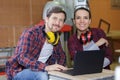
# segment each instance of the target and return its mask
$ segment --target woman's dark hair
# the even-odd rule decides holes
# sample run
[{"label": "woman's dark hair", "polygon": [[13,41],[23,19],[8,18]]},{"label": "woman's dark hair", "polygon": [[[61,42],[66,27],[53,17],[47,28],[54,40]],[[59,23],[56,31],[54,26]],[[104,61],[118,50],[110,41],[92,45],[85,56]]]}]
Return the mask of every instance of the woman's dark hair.
[{"label": "woman's dark hair", "polygon": [[53,14],[51,13],[63,13],[65,16],[64,22],[66,19],[66,13],[63,8],[58,6],[54,6],[54,7],[48,9],[47,11],[47,15],[45,16],[49,17]]},{"label": "woman's dark hair", "polygon": [[76,12],[79,10],[84,10],[88,12],[89,14],[89,19],[91,19],[91,13],[89,9],[82,7],[78,8],[74,11],[74,20],[75,18]]}]

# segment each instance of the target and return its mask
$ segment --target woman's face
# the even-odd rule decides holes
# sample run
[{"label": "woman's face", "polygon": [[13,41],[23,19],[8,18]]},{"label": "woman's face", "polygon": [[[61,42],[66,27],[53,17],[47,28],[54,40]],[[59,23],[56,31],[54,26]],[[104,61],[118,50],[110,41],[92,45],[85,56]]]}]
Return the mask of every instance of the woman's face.
[{"label": "woman's face", "polygon": [[85,10],[79,10],[75,13],[75,17],[74,21],[73,21],[76,26],[77,30],[79,30],[81,32],[86,32],[91,22],[91,19],[89,17],[89,13]]}]

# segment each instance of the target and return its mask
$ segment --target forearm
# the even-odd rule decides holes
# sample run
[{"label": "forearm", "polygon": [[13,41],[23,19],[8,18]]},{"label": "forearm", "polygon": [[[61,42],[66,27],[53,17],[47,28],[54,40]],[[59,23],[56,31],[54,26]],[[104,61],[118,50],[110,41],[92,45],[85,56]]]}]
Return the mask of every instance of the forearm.
[{"label": "forearm", "polygon": [[[63,65],[65,66],[66,64],[66,56],[60,56],[60,60],[59,60],[58,64]],[[64,55],[65,55],[65,54],[64,53]]]},{"label": "forearm", "polygon": [[19,64],[20,64],[26,68],[28,68],[35,71],[39,71],[44,70],[44,69],[46,65],[44,63],[37,61],[34,59],[30,59],[29,57],[25,57],[21,55],[20,56],[19,58],[18,56],[18,60]]},{"label": "forearm", "polygon": [[60,57],[60,62],[59,60],[60,65],[64,65],[65,67],[66,63],[66,54],[63,50],[61,46]]},{"label": "forearm", "polygon": [[61,65],[65,65],[66,63],[66,55],[64,51],[63,50],[61,45],[58,45],[58,46],[56,51],[59,56],[59,58],[57,62],[57,63]]},{"label": "forearm", "polygon": [[101,49],[105,50],[105,56],[104,63],[103,67],[107,67],[108,66],[112,63],[113,59],[113,57],[112,52],[110,48],[105,46],[101,46]]}]

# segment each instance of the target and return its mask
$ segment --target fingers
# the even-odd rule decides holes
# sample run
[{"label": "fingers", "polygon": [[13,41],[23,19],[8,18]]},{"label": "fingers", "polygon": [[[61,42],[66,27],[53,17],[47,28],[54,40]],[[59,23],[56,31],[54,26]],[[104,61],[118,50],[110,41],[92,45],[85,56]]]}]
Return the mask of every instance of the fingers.
[{"label": "fingers", "polygon": [[55,70],[59,71],[63,70],[67,70],[67,67],[61,66],[63,65],[55,64],[54,65],[50,65],[45,67],[46,72],[47,71],[51,71]]},{"label": "fingers", "polygon": [[104,45],[108,46],[109,44],[107,40],[106,39],[106,44]]},{"label": "fingers", "polygon": [[58,64],[55,64],[59,70],[67,70],[68,68]]},{"label": "fingers", "polygon": [[60,71],[63,70],[67,70],[67,67],[61,66],[63,65],[55,64],[56,70]]},{"label": "fingers", "polygon": [[108,46],[109,44],[107,40],[103,38],[102,38],[105,45]]}]

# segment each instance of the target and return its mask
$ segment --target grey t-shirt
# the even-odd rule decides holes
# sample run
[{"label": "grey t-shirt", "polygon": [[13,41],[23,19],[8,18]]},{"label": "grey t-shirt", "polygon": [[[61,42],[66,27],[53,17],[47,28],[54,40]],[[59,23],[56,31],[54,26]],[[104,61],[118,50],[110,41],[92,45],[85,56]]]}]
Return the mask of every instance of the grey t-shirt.
[{"label": "grey t-shirt", "polygon": [[95,44],[93,40],[88,44],[84,45],[83,44],[83,49],[84,51],[93,50],[100,50],[98,46]]}]

